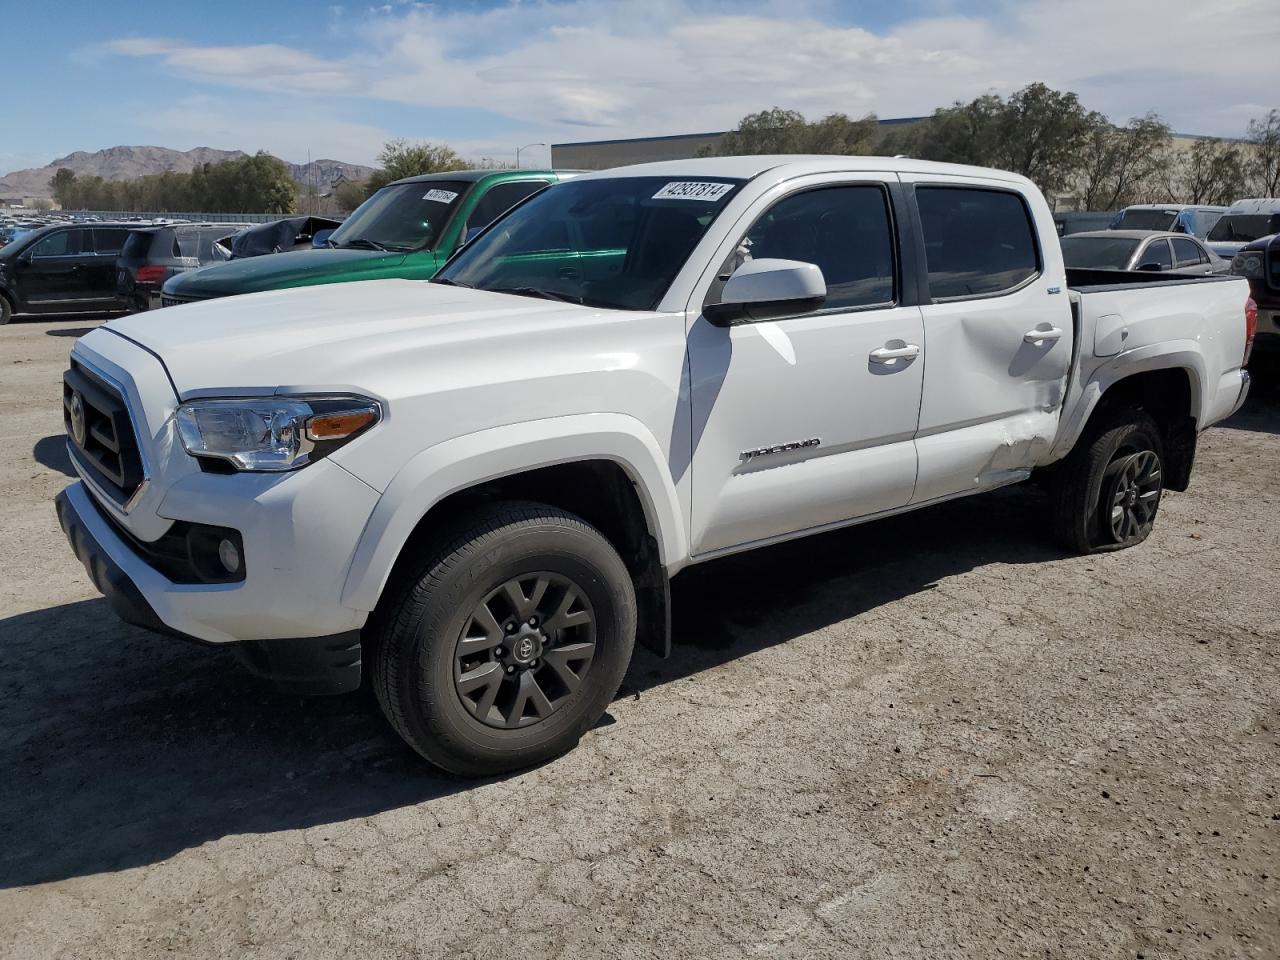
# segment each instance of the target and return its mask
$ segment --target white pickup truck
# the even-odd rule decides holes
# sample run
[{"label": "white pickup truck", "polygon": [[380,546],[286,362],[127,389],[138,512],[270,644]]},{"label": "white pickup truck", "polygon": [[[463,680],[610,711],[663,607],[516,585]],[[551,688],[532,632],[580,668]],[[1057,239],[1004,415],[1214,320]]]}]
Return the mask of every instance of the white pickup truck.
[{"label": "white pickup truck", "polygon": [[1071,551],[1130,547],[1148,536],[1164,489],[1186,489],[1199,432],[1234,412],[1246,397],[1250,323],[1244,279],[1103,272],[1068,276],[1047,202],[1027,179],[997,171],[878,157],[749,157],[668,162],[589,174],[552,187],[518,206],[459,252],[433,282],[386,280],[267,292],[113,320],[75,343],[63,393],[70,453],[81,479],[57,497],[59,519],[92,578],[124,620],[192,640],[236,645],[252,669],[304,693],[354,690],[366,670],[390,723],[428,760],[458,774],[485,774],[535,763],[572,747],[615,696],[637,639],[665,655],[669,647],[669,579],[691,563],[989,490],[1042,474],[1053,490],[1045,526]]}]

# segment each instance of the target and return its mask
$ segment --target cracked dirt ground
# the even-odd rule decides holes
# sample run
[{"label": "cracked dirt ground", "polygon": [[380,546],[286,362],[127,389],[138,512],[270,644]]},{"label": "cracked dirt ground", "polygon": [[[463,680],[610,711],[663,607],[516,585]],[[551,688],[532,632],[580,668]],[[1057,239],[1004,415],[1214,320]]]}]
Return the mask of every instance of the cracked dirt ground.
[{"label": "cracked dirt ground", "polygon": [[50,501],[67,479],[60,435],[59,380],[77,323],[16,323],[0,330],[0,530],[0,957],[54,957],[479,957],[1034,957],[1280,957],[1280,603],[1280,393],[1259,390],[1240,416],[1206,435],[1191,491],[1167,496],[1155,534],[1140,549],[1098,558],[1063,558],[1039,537],[1040,502],[1034,490],[1005,492],[721,562],[677,579],[676,655],[664,663],[641,653],[608,717],[570,756],[496,782],[461,783],[434,774],[395,739],[366,696],[311,701],[279,695],[248,677],[230,655],[148,635],[115,621],[64,544]]}]

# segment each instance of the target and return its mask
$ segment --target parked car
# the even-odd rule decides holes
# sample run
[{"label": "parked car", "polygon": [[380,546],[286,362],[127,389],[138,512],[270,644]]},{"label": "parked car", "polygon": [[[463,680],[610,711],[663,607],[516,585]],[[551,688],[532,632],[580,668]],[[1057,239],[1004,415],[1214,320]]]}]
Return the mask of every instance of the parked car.
[{"label": "parked car", "polygon": [[1206,237],[1210,248],[1220,256],[1231,259],[1247,244],[1266,236],[1280,233],[1280,198],[1257,198],[1240,200],[1232,204]]},{"label": "parked car", "polygon": [[404,179],[381,189],[361,205],[329,237],[325,249],[301,250],[285,258],[268,258],[214,265],[173,278],[163,288],[162,303],[170,305],[230,295],[308,285],[383,278],[428,279],[468,237],[473,235],[508,208],[540,190],[570,175],[564,172],[525,170],[481,170],[452,172]]},{"label": "parked car", "polygon": [[117,293],[115,262],[129,233],[129,227],[124,224],[103,222],[89,226],[66,224],[38,228],[0,248],[0,324],[7,323],[12,316],[22,314],[59,314],[126,310],[130,304]]},{"label": "parked car", "polygon": [[217,242],[239,225],[233,224],[183,224],[135,228],[130,232],[116,264],[117,292],[138,311],[158,307],[161,286],[169,278],[183,272],[227,259],[227,250]]},{"label": "parked car", "polygon": [[1202,239],[1206,237],[1219,218],[1227,211],[1226,207],[1216,206],[1170,204],[1140,204],[1124,208],[1112,221],[1111,229],[1173,232],[1193,235]]},{"label": "parked car", "polygon": [[1280,234],[1262,237],[1245,245],[1231,262],[1231,274],[1248,279],[1256,317],[1258,350],[1270,353],[1280,353]]},{"label": "parked car", "polygon": [[1055,212],[1053,218],[1059,236],[1065,236],[1088,231],[1107,229],[1117,215],[1112,211],[1072,211],[1070,212]]},{"label": "parked car", "polygon": [[996,488],[1042,473],[1049,488],[1043,521],[1065,547],[1084,554],[1136,546],[1152,531],[1163,490],[1187,488],[1199,432],[1235,412],[1247,395],[1248,285],[1238,278],[1066,270],[1049,206],[1032,181],[1009,172],[879,157],[755,157],[660,162],[588,174],[535,195],[482,232],[429,283],[390,280],[253,295],[113,320],[76,341],[63,387],[70,456],[81,479],[57,496],[57,512],[74,550],[120,615],[147,628],[238,648],[250,666],[296,691],[354,691],[365,671],[392,726],[428,760],[455,773],[480,776],[537,763],[571,748],[614,698],[636,642],[669,652],[669,577],[711,558]]},{"label": "parked car", "polygon": [[1102,230],[1065,236],[1061,242],[1064,259],[1068,268],[1150,272],[1165,271],[1193,274],[1224,274],[1230,271],[1230,262],[1217,256],[1196,238],[1182,234],[1132,230]]},{"label": "parked car", "polygon": [[301,216],[281,219],[243,228],[223,241],[223,245],[230,250],[230,259],[241,259],[277,253],[311,249],[315,235],[332,233],[343,221],[327,217]]}]

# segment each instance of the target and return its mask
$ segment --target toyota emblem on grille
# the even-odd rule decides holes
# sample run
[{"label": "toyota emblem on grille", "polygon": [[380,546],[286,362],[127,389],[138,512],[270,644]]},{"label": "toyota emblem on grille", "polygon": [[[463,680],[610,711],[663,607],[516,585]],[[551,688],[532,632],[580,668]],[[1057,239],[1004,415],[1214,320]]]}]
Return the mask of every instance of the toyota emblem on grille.
[{"label": "toyota emblem on grille", "polygon": [[69,405],[69,416],[71,436],[78,446],[84,447],[86,440],[86,421],[83,400],[79,392],[74,392],[71,397]]}]

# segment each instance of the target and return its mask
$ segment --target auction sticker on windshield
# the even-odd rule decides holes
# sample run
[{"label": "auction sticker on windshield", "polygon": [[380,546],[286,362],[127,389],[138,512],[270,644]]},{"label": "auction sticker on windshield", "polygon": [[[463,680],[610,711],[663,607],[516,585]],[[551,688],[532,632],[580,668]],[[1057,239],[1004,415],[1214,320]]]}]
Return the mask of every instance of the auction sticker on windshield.
[{"label": "auction sticker on windshield", "polygon": [[655,193],[652,199],[681,199],[713,202],[721,198],[732,189],[733,185],[728,183],[683,181],[677,181],[668,183]]},{"label": "auction sticker on windshield", "polygon": [[457,198],[458,193],[441,189],[433,189],[424,194],[423,199],[433,201],[444,203],[450,203]]}]

